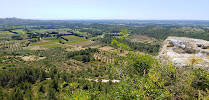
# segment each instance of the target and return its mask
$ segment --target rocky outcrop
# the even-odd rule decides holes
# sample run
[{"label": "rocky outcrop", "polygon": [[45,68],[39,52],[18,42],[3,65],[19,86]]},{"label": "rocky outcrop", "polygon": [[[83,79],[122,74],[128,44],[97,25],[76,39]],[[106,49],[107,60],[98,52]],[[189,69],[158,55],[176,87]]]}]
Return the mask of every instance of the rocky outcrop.
[{"label": "rocky outcrop", "polygon": [[168,37],[163,43],[159,53],[158,58],[164,62],[172,62],[174,66],[178,67],[191,66],[200,67],[206,69],[208,69],[209,65],[209,41],[207,41],[199,39],[195,39],[184,37]]}]

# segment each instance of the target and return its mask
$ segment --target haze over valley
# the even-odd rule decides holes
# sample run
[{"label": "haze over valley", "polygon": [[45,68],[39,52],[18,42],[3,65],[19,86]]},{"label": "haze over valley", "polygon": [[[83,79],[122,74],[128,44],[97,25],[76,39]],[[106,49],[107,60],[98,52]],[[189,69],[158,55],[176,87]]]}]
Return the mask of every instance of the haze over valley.
[{"label": "haze over valley", "polygon": [[155,99],[173,99],[177,100],[184,99],[200,99],[205,100],[209,99],[209,93],[208,89],[209,85],[209,16],[207,12],[209,9],[208,0],[180,0],[171,1],[165,0],[132,0],[128,1],[120,0],[110,0],[102,1],[90,0],[86,1],[78,0],[74,1],[70,0],[43,0],[30,1],[20,0],[9,0],[1,2],[0,11],[0,100],[69,100],[73,99],[84,100],[119,100],[146,99],[150,100]]}]

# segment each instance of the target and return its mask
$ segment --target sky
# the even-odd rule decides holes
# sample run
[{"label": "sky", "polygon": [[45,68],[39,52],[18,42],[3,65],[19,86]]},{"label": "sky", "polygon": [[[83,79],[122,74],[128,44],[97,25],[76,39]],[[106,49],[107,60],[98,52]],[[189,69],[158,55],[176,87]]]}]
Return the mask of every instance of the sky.
[{"label": "sky", "polygon": [[7,18],[14,17],[28,19],[52,19],[61,20],[82,19],[115,19],[138,20],[209,20],[209,0],[0,0],[0,18]]}]

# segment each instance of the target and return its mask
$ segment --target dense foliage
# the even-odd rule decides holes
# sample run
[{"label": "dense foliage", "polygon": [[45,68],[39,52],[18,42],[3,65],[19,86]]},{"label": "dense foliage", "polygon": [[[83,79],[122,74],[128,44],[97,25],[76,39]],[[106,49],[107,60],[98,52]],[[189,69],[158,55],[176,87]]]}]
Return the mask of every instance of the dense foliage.
[{"label": "dense foliage", "polygon": [[[153,54],[157,54],[159,52],[160,46],[159,44],[142,43],[140,42],[132,42],[128,40],[120,40],[120,39],[107,35],[109,36],[106,36],[103,38],[98,39],[101,43],[109,45],[111,45],[113,39],[114,41],[114,39],[121,43],[127,44],[132,50],[134,50],[148,53]],[[116,47],[113,45],[112,45],[112,46]]]},{"label": "dense foliage", "polygon": [[[101,99],[106,100],[126,100],[135,99],[139,100],[148,99],[199,99],[205,100],[209,99],[209,74],[207,70],[199,69],[192,66],[177,68],[171,65],[173,63],[162,63],[149,54],[157,54],[160,47],[160,42],[169,36],[183,36],[199,38],[209,40],[208,36],[209,30],[207,21],[150,21],[110,21],[100,21],[96,20],[90,21],[50,21],[30,20],[7,18],[9,19],[0,19],[0,45],[1,49],[0,56],[0,100],[55,100],[59,99],[68,100],[73,99],[84,100],[88,99],[93,100],[97,100]],[[97,48],[88,48],[81,50],[75,51],[68,45],[70,40],[73,44],[78,38],[80,42],[88,40],[88,37],[100,46],[107,45],[116,48],[113,50],[100,50]],[[142,36],[140,35],[146,36],[159,42],[135,42],[131,41],[133,36]],[[39,47],[40,43],[51,44],[52,47],[38,50],[29,49],[26,47],[32,45]],[[123,56],[119,54],[124,51],[128,51],[128,55]],[[138,54],[137,51],[145,52],[145,55]],[[53,45],[57,45],[62,47],[53,47]],[[30,58],[34,59],[23,59],[23,57]],[[75,46],[76,50],[81,47]],[[116,49],[121,51],[119,53]],[[67,46],[65,48],[61,46]]]},{"label": "dense foliage", "polygon": [[[208,99],[208,84],[209,80],[207,71],[200,69],[196,69],[191,67],[185,68],[176,68],[171,65],[166,65],[160,64],[157,60],[153,59],[151,55],[144,55],[146,56],[136,54],[131,51],[127,57],[121,57],[115,60],[115,64],[108,64],[107,67],[102,67],[98,69],[91,69],[67,73],[65,71],[59,72],[56,67],[51,67],[49,72],[46,72],[40,68],[12,68],[2,69],[0,72],[1,76],[0,78],[1,82],[1,86],[0,91],[1,91],[0,98],[12,100],[20,100],[25,98],[42,99],[55,99],[62,98],[68,99],[72,98],[83,99],[198,99]],[[107,76],[106,80],[107,79],[113,80],[114,79],[121,79],[120,83],[115,83],[111,82],[103,83],[101,75]],[[100,72],[105,72],[105,74],[99,74],[92,77],[99,77],[98,82],[86,80],[86,78],[90,77],[94,74]],[[12,91],[7,91],[6,88],[13,88]],[[33,93],[35,92],[39,94],[36,97]],[[38,89],[34,89],[35,86]]]},{"label": "dense foliage", "polygon": [[160,39],[164,40],[165,39],[169,36],[187,37],[202,39],[209,40],[209,38],[208,34],[209,30],[207,28],[195,27],[196,28],[191,27],[187,27],[173,26],[160,26],[162,27],[154,26],[145,26],[147,27],[142,27],[134,29],[132,33],[135,34],[141,34],[146,35],[153,38]]},{"label": "dense foliage", "polygon": [[86,62],[93,61],[94,60],[93,53],[99,52],[99,50],[94,48],[93,49],[89,48],[87,49],[78,51],[70,52],[67,54],[67,57],[70,58],[77,59],[75,60]]}]

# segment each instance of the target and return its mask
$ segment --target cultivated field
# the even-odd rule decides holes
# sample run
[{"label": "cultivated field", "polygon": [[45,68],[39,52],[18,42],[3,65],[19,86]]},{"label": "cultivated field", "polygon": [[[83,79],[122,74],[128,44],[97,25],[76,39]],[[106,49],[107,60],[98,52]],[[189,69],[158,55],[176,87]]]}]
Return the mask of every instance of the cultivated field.
[{"label": "cultivated field", "polygon": [[30,48],[29,46],[28,49],[33,50],[39,50],[51,48],[58,47],[67,48],[68,52],[69,51],[81,50],[83,46],[89,45],[93,43],[91,40],[92,39],[85,39],[84,37],[80,37],[72,35],[67,35],[69,36],[61,36],[64,38],[68,40],[69,41],[67,41],[63,39],[58,39],[55,37],[49,37],[43,38],[44,40],[30,44]]},{"label": "cultivated field", "polygon": [[0,31],[0,36],[5,36],[9,35],[13,35],[15,34],[8,31]]},{"label": "cultivated field", "polygon": [[89,41],[83,37],[80,37],[72,35],[67,35],[69,36],[61,36],[64,38],[68,40],[69,41],[63,42],[67,44],[72,43],[77,43],[78,42]]},{"label": "cultivated field", "polygon": [[0,44],[0,48],[1,50],[12,51],[16,51],[24,49],[21,47],[27,47],[30,43],[30,42],[26,40],[22,40],[20,41],[9,41],[5,42],[1,41]]},{"label": "cultivated field", "polygon": [[17,32],[19,34],[25,34],[26,32],[22,30],[24,29],[15,29],[17,30],[12,30],[12,32]]},{"label": "cultivated field", "polygon": [[78,47],[81,47],[92,44],[93,42],[90,40],[81,42],[74,43],[70,43],[70,45]]}]

